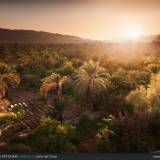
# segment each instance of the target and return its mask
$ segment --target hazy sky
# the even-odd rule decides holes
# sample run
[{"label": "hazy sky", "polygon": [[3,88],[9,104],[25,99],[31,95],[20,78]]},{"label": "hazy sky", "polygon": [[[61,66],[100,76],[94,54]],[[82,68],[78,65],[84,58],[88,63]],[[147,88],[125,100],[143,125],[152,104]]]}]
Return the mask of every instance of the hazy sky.
[{"label": "hazy sky", "polygon": [[123,38],[127,37],[129,29],[134,27],[138,29],[141,35],[147,35],[160,33],[160,0],[49,0],[35,0],[29,1],[21,0],[17,1],[13,0],[0,0],[0,28],[24,29],[35,30],[66,34],[81,36],[81,37],[100,40],[116,39]]}]

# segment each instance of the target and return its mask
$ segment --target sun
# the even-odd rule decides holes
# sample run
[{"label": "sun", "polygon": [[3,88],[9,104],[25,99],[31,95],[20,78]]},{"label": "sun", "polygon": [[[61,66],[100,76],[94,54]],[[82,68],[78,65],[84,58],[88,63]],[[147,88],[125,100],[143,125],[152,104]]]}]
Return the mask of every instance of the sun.
[{"label": "sun", "polygon": [[141,35],[141,31],[139,27],[133,26],[135,27],[130,27],[127,32],[127,38],[130,40],[137,40]]}]

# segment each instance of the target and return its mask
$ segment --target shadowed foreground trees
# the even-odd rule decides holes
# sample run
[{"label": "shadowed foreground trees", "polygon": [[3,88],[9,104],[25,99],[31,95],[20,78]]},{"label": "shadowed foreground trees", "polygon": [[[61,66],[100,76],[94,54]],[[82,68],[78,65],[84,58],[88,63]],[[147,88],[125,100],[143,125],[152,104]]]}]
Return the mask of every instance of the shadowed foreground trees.
[{"label": "shadowed foreground trees", "polygon": [[131,115],[127,114],[123,115],[121,114],[117,117],[110,115],[103,119],[102,126],[97,133],[96,138],[98,147],[100,152],[125,152],[129,153],[134,151],[135,152],[147,152],[145,153],[151,152],[159,148],[160,146],[160,139],[158,135],[160,134],[160,129],[159,125],[160,119],[159,120],[160,112],[154,112],[146,113],[140,112],[142,113],[138,113]]}]

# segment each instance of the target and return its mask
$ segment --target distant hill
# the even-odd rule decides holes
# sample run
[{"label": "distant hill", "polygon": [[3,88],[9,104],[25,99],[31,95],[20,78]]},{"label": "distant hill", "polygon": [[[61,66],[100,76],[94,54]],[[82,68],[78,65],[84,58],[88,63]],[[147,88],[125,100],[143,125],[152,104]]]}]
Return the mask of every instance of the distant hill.
[{"label": "distant hill", "polygon": [[[33,44],[31,43],[40,44],[70,44],[87,43],[96,42],[109,43],[107,42],[115,43],[115,41],[95,41],[81,38],[81,37],[70,35],[66,35],[55,33],[45,32],[41,31],[29,30],[15,30],[0,28],[0,43],[16,43]],[[144,36],[139,39],[139,42],[151,42],[160,43],[160,35],[152,35],[150,36]]]},{"label": "distant hill", "polygon": [[65,35],[54,33],[56,34],[52,33],[39,31],[29,30],[16,30],[6,29],[0,28],[0,43],[26,43],[49,44],[69,44],[82,43],[89,42],[91,40],[87,40],[76,36],[69,35]]}]

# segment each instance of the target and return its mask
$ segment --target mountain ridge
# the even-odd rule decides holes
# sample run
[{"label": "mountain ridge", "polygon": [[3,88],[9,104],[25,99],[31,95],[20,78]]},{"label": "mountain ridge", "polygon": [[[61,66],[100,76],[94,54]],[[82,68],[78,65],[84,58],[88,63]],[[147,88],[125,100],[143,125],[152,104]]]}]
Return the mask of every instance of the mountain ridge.
[{"label": "mountain ridge", "polygon": [[89,42],[92,40],[85,39],[77,36],[69,35],[65,35],[57,33],[53,33],[42,31],[29,30],[17,29],[10,29],[0,28],[0,43],[32,43],[53,44],[58,43],[63,44],[67,44],[84,43]]},{"label": "mountain ridge", "polygon": [[[116,41],[116,40],[111,41],[99,40],[93,40],[82,38],[78,36],[61,34],[59,33],[53,33],[49,32],[32,30],[18,29],[11,29],[1,28],[0,26],[0,43],[8,43],[33,44],[70,44],[89,43],[95,42],[108,43],[115,43]],[[158,35],[143,36],[139,38],[138,42],[160,42],[160,34],[156,34]],[[124,40],[121,42],[128,42],[128,40]]]}]

